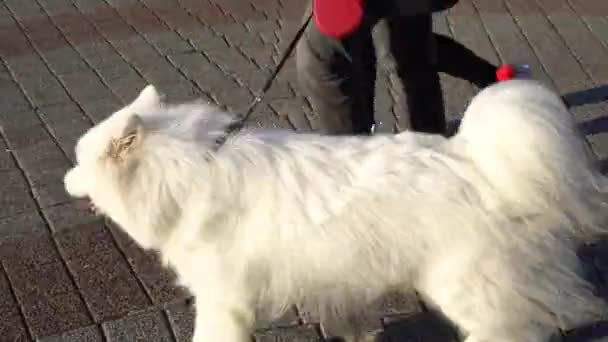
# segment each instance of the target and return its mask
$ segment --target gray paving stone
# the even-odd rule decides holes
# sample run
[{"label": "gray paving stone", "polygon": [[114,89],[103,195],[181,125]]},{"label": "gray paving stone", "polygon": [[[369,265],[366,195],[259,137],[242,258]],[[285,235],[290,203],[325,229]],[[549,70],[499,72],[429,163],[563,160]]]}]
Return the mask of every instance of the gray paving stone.
[{"label": "gray paving stone", "polygon": [[[9,261],[7,261],[7,271],[10,274],[16,297],[22,300],[33,297],[51,297],[69,292],[74,292],[75,288],[67,271],[63,263],[58,258],[52,262],[41,265],[35,265],[32,267],[23,268],[17,267],[13,268]],[[32,282],[30,274],[34,274],[41,280]]]},{"label": "gray paving stone", "polygon": [[7,240],[12,238],[30,235],[44,235],[49,233],[46,224],[36,211],[29,211],[21,214],[0,218],[0,241]]},{"label": "gray paving stone", "polygon": [[608,132],[604,132],[587,137],[594,151],[600,160],[606,160],[608,157]]},{"label": "gray paving stone", "polygon": [[73,2],[77,8],[78,7],[83,13],[89,14],[99,9],[101,5],[105,5],[107,6],[103,1],[99,0],[73,0]]},{"label": "gray paving stone", "polygon": [[227,23],[232,23],[235,21],[233,19],[225,15],[214,2],[207,0],[179,0],[180,6],[193,15],[204,24],[211,27]]},{"label": "gray paving stone", "polygon": [[[6,57],[5,60],[7,67],[15,76],[17,80],[24,78],[26,79],[43,74],[48,77],[49,73],[48,68],[44,61],[35,51],[30,49],[27,53],[24,51],[20,51],[20,53],[13,56]],[[19,34],[23,36],[23,32],[15,32],[12,34]]]},{"label": "gray paving stone", "polygon": [[[236,47],[252,42],[259,44],[262,42],[257,33],[252,34],[250,29],[248,27],[247,23],[242,23],[238,23],[230,24],[222,26],[221,30],[216,30],[219,35],[223,36],[230,46]],[[249,23],[254,23],[260,21],[249,21]],[[261,21],[261,23],[265,23],[269,21]]]},{"label": "gray paving stone", "polygon": [[542,62],[543,66],[561,92],[567,92],[584,89],[592,86],[591,82],[584,73],[580,65],[571,54],[568,48],[551,26],[546,17],[542,14],[537,6],[530,2],[519,0],[507,0],[507,4],[519,26],[522,28],[523,33]]},{"label": "gray paving stone", "polygon": [[[49,12],[50,19],[64,36],[72,45],[76,45],[93,40],[99,40],[101,38],[92,25],[82,13],[75,7],[74,8],[70,1],[67,8],[64,8],[60,14],[52,15]],[[56,0],[60,2],[64,0]]]},{"label": "gray paving stone", "polygon": [[75,146],[80,136],[86,132],[92,125],[90,118],[84,115],[78,106],[72,103],[67,103],[62,105],[45,107],[39,110],[39,115],[41,119],[46,125],[49,131],[59,146],[72,162],[75,162]]},{"label": "gray paving stone", "polygon": [[[120,101],[124,104],[128,104],[132,102],[137,96],[149,83],[149,82],[140,76],[136,74],[137,75],[123,77],[106,82],[112,91]],[[81,105],[86,106],[86,104],[84,103]],[[111,113],[106,113],[107,116]],[[120,108],[116,108],[116,110]]]},{"label": "gray paving stone", "polygon": [[175,336],[178,342],[191,342],[193,333],[195,316],[195,305],[178,304],[172,306],[166,310],[168,319]]},{"label": "gray paving stone", "polygon": [[59,75],[89,70],[89,67],[77,52],[65,42],[63,47],[42,51],[40,56],[45,60],[49,67],[55,74]]},{"label": "gray paving stone", "polygon": [[136,35],[136,32],[115,13],[109,8],[103,8],[107,5],[104,3],[99,3],[93,8],[94,12],[89,17],[93,24],[104,38],[113,43],[119,43]]},{"label": "gray paving stone", "polygon": [[184,289],[176,285],[176,277],[173,271],[168,268],[161,265],[159,256],[153,252],[147,252],[142,249],[130,238],[124,232],[115,227],[112,232],[120,248],[123,252],[131,266],[142,283],[154,303],[159,304],[175,302],[189,297],[189,293]]},{"label": "gray paving stone", "polygon": [[41,73],[27,78],[17,78],[17,82],[21,85],[26,95],[35,107],[40,107],[53,104],[63,103],[71,101],[66,91],[55,77],[48,72],[41,71]]},{"label": "gray paving stone", "polygon": [[483,58],[494,64],[498,64],[499,60],[492,44],[473,4],[471,0],[465,0],[459,2],[449,13],[448,19],[454,37],[461,43],[475,52]]},{"label": "gray paving stone", "polygon": [[312,127],[311,124],[307,118],[308,106],[304,102],[304,98],[298,97],[295,99],[278,99],[271,102],[270,107],[280,116],[287,117],[289,121],[298,131],[303,132],[311,131]]},{"label": "gray paving stone", "polygon": [[58,75],[61,81],[74,99],[80,103],[98,99],[112,96],[111,92],[107,87],[94,72],[88,70],[62,75]]},{"label": "gray paving stone", "polygon": [[65,189],[64,183],[61,181],[57,181],[59,182],[45,184],[33,187],[32,190],[32,194],[34,198],[37,202],[39,207],[43,209],[47,208],[61,204],[64,204],[72,200],[68,194]]},{"label": "gray paving stone", "polygon": [[34,186],[38,186],[56,182],[63,179],[64,174],[71,166],[67,158],[51,138],[45,138],[39,140],[36,144],[32,144],[25,147],[19,148],[14,150],[15,155],[18,162],[21,166],[29,183]]},{"label": "gray paving stone", "polygon": [[276,21],[248,21],[244,23],[244,24],[248,31],[259,36],[264,44],[274,44],[278,42],[278,38],[276,33],[280,28]]},{"label": "gray paving stone", "polygon": [[14,170],[16,167],[16,165],[10,152],[8,148],[2,139],[0,139],[0,175],[2,172]]},{"label": "gray paving stone", "polygon": [[71,124],[77,127],[83,126],[88,120],[87,118],[76,104],[72,102],[50,106],[48,106],[38,109],[38,114],[40,118],[46,125],[51,127],[62,124],[67,123]]},{"label": "gray paving stone", "polygon": [[12,294],[12,291],[4,270],[0,266],[0,313],[3,318],[0,322],[0,336],[1,336],[9,341],[31,341],[25,325],[19,311],[18,304]]},{"label": "gray paving stone", "polygon": [[17,0],[7,0],[4,2],[9,9],[13,12],[16,18],[22,18],[32,16],[37,16],[43,14],[42,10],[36,2],[25,2]]},{"label": "gray paving stone", "polygon": [[596,14],[603,12],[596,7],[601,6],[601,2],[595,1],[579,1],[569,1],[569,3],[585,23],[594,35],[604,46],[608,48],[608,21],[605,16],[600,16]]},{"label": "gray paving stone", "polygon": [[146,37],[151,43],[160,53],[164,55],[168,55],[184,53],[190,52],[194,50],[193,46],[186,40],[181,37],[176,33],[172,31],[167,31],[163,32],[156,32],[146,35]]},{"label": "gray paving stone", "polygon": [[214,1],[217,6],[219,7],[222,12],[226,13],[237,22],[242,22],[248,20],[261,20],[265,19],[263,13],[257,10],[249,1],[244,3],[239,0],[222,0],[221,2],[218,1]]},{"label": "gray paving stone", "polygon": [[20,171],[15,170],[13,171],[2,172],[0,179],[0,218],[9,217],[35,210],[35,204],[32,198],[28,192],[28,187]]},{"label": "gray paving stone", "polygon": [[34,336],[39,337],[53,335],[80,327],[92,323],[88,313],[84,304],[78,293],[74,291],[59,294],[52,296],[45,295],[37,297],[29,297],[23,299],[22,304],[26,322],[32,331]]},{"label": "gray paving stone", "polygon": [[164,58],[159,59],[151,61],[150,62],[140,66],[136,66],[140,72],[148,82],[159,85],[166,84],[183,81],[185,80],[184,76],[170,63]]},{"label": "gray paving stone", "polygon": [[100,331],[99,327],[95,325],[91,325],[83,328],[79,328],[59,335],[47,337],[40,338],[35,341],[40,342],[84,342],[82,341],[91,342],[104,342],[104,339]]},{"label": "gray paving stone", "polygon": [[[250,117],[250,122],[246,123],[246,127],[256,127],[273,128],[282,129],[293,130],[293,127],[289,121],[285,116],[280,116],[267,105],[258,105],[255,110]],[[239,104],[234,105],[232,110],[237,113],[241,114],[244,113],[249,104]]]},{"label": "gray paving stone", "polygon": [[64,230],[56,236],[56,240],[69,268],[74,276],[76,283],[91,311],[95,322],[101,322],[135,312],[150,305],[149,301],[132,272],[127,262],[117,247],[111,235],[102,223],[84,224],[76,229]]},{"label": "gray paving stone", "polygon": [[109,83],[117,79],[128,77],[137,77],[138,73],[134,67],[127,62],[123,60],[112,64],[98,69],[96,71],[104,82]]},{"label": "gray paving stone", "polygon": [[567,1],[563,0],[537,0],[537,2],[544,11],[554,28],[561,36],[574,54],[576,58],[594,81],[600,84],[608,82],[608,52],[596,38],[576,13],[572,9]]},{"label": "gray paving stone", "polygon": [[41,7],[44,9],[47,14],[52,15],[57,15],[69,12],[73,9],[72,5],[70,1],[62,0],[45,0],[44,2],[40,2]]},{"label": "gray paving stone", "polygon": [[145,65],[146,61],[149,60],[162,58],[158,51],[147,41],[141,36],[131,36],[121,40],[112,42],[117,51],[128,61],[135,65]]},{"label": "gray paving stone", "polygon": [[29,110],[25,111],[6,111],[0,112],[0,124],[4,132],[8,132],[10,136],[13,130],[27,129],[30,127],[36,126],[41,124],[40,119],[35,111]]},{"label": "gray paving stone", "polygon": [[191,79],[203,78],[210,70],[216,71],[217,73],[218,69],[214,64],[210,63],[207,59],[202,53],[198,52],[189,53],[176,55],[168,57],[169,61],[177,68],[182,71],[185,75]]},{"label": "gray paving stone", "polygon": [[42,52],[67,45],[65,39],[61,33],[49,19],[45,14],[31,19],[20,21],[20,24],[32,44],[40,52]]},{"label": "gray paving stone", "polygon": [[[114,112],[122,108],[122,104],[116,98],[112,97],[98,100],[91,102],[82,103],[82,107],[87,116],[91,118],[94,122],[98,123],[109,116]],[[132,92],[143,89],[143,87],[140,87],[141,83],[134,83],[136,86]],[[135,99],[134,95],[130,100],[131,101]]]},{"label": "gray paving stone", "polygon": [[75,47],[78,52],[93,68],[98,69],[106,67],[110,67],[118,63],[124,62],[124,60],[108,42],[95,39],[94,41],[83,44],[79,44]]},{"label": "gray paving stone", "polygon": [[204,53],[210,58],[210,60],[214,63],[220,67],[224,72],[225,74],[230,75],[237,78],[241,75],[249,74],[250,71],[257,69],[253,63],[236,49],[230,49],[225,52],[215,51],[211,50]]},{"label": "gray paving stone", "polygon": [[177,32],[186,39],[190,37],[189,33],[194,34],[203,28],[202,24],[194,17],[188,14],[186,10],[180,7],[180,5],[177,1],[173,0],[160,1],[156,0],[143,0],[142,2],[166,25]]},{"label": "gray paving stone", "polygon": [[16,113],[30,109],[31,107],[20,88],[11,80],[3,79],[0,82],[0,92],[3,96],[3,100],[0,104],[0,118],[1,118],[10,113]]},{"label": "gray paving stone", "polygon": [[[273,58],[274,50],[265,44],[261,44],[252,42],[250,42],[244,45],[239,46],[240,51],[246,56],[254,62],[258,67],[267,72],[270,72],[272,66],[275,64]],[[259,73],[258,68],[254,72]]]},{"label": "gray paving stone", "polygon": [[[128,11],[118,11],[119,15],[130,25],[141,34],[158,31],[164,31],[166,29],[152,11],[151,11],[140,2],[138,1],[130,1]],[[117,8],[125,5],[124,1],[108,1],[112,7]]]},{"label": "gray paving stone", "polygon": [[211,31],[203,31],[200,36],[191,40],[191,41],[195,48],[204,53],[211,51],[220,51],[224,50],[228,48],[228,44],[226,42],[224,38],[216,34]]},{"label": "gray paving stone", "polygon": [[102,325],[105,332],[108,337],[108,342],[173,342],[174,340],[171,335],[168,325],[165,318],[161,312],[151,312],[136,315],[128,316],[119,320],[108,322]]},{"label": "gray paving stone", "polygon": [[66,230],[86,228],[96,224],[103,224],[103,218],[92,215],[88,209],[88,203],[85,201],[72,201],[43,209],[43,213],[51,229],[55,233],[59,233]]},{"label": "gray paving stone", "polygon": [[194,100],[200,100],[211,101],[210,97],[201,91],[192,81],[185,79],[178,82],[166,83],[158,83],[157,90],[165,96],[166,101],[174,103],[188,102]]},{"label": "gray paving stone", "polygon": [[16,116],[24,118],[23,124],[31,123],[30,125],[24,126],[13,126],[9,124],[7,128],[2,130],[10,148],[16,150],[26,148],[43,143],[51,142],[52,139],[45,127],[32,113],[27,112],[25,113],[15,113],[15,118],[10,121],[15,124],[21,124]]},{"label": "gray paving stone", "polygon": [[26,238],[11,241],[2,245],[1,256],[18,301],[22,308],[25,320],[35,337],[39,337],[53,335],[82,326],[90,324],[91,320],[86,308],[67,273],[58,253],[50,237],[43,235],[31,235]]}]

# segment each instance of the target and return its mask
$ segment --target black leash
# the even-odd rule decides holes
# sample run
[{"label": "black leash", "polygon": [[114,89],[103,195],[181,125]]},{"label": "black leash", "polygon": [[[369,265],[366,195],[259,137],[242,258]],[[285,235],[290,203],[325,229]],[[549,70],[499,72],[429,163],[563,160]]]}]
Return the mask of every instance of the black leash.
[{"label": "black leash", "polygon": [[247,110],[243,116],[228,127],[225,134],[217,140],[217,145],[219,149],[222,146],[230,136],[241,130],[259,103],[262,102],[264,96],[284,66],[287,60],[295,48],[297,43],[301,38],[312,17],[312,13],[310,13],[291,41],[288,47],[284,50],[280,60],[274,69],[272,73],[267,79],[265,83],[258,93],[258,94],[250,104]]}]

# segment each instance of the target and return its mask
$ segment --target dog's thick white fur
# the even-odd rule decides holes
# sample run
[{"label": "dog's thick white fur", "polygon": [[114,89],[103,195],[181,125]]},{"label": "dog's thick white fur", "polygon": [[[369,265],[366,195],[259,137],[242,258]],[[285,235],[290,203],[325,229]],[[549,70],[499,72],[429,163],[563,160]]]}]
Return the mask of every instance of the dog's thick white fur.
[{"label": "dog's thick white fur", "polygon": [[[387,290],[417,290],[463,330],[469,342],[524,342],[545,341],[560,328],[567,329],[600,318],[606,310],[603,302],[594,295],[575,253],[579,240],[602,232],[600,216],[605,211],[606,180],[600,175],[559,96],[534,81],[508,81],[485,89],[472,100],[457,135],[449,139],[409,132],[369,137],[334,137],[269,130],[242,131],[217,150],[215,141],[234,118],[202,103],[165,105],[151,85],[133,102],[87,132],[76,145],[77,164],[65,177],[66,190],[75,197],[89,197],[97,208],[123,228],[141,246],[158,250],[165,261],[176,269],[181,283],[191,290],[198,302],[194,342],[246,342],[259,308],[276,317],[293,303],[321,314],[321,319],[350,318]],[[344,333],[358,339],[355,328]]]}]

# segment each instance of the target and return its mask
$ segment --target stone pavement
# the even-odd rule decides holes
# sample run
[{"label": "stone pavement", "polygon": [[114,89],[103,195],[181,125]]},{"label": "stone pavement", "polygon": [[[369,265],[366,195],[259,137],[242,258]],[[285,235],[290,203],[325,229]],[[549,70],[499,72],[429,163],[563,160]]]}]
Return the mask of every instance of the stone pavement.
[{"label": "stone pavement", "polygon": [[[73,160],[73,145],[82,132],[130,100],[148,83],[154,83],[173,102],[202,96],[238,111],[244,110],[298,27],[305,5],[303,0],[1,0],[0,13],[0,341],[188,341],[192,328],[192,311],[186,292],[172,285],[172,274],[160,266],[155,256],[138,248],[130,239],[106,222],[87,215],[79,204],[69,199],[63,191],[62,176]],[[608,169],[608,1],[600,0],[462,0],[456,8],[435,18],[436,30],[452,36],[493,62],[530,63],[537,77],[549,83],[565,95],[604,168]],[[369,328],[383,328],[389,341],[457,341],[456,332],[427,310],[413,295],[405,298],[389,298],[370,309]],[[292,59],[252,118],[263,127],[283,127],[304,131],[316,128],[316,118],[298,90]],[[255,336],[257,341],[322,341],[323,330],[311,315],[294,310],[279,321],[260,324]],[[377,103],[380,131],[390,131],[406,127],[402,114],[403,102],[401,94],[391,86],[396,82],[389,58],[379,72]],[[459,113],[476,90],[468,83],[445,76],[443,80],[449,113]],[[591,247],[588,259],[603,289],[603,274],[608,274],[608,250],[601,243]],[[578,334],[600,334],[608,329],[599,326]]]}]

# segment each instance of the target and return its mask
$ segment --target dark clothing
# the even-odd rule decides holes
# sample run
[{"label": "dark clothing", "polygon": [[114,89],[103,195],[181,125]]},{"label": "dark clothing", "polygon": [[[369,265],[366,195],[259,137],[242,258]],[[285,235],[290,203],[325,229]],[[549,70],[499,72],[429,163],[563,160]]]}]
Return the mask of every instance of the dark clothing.
[{"label": "dark clothing", "polygon": [[[315,111],[320,117],[323,133],[332,134],[369,134],[373,123],[376,70],[376,56],[371,31],[380,20],[385,20],[388,28],[387,45],[396,62],[397,72],[404,90],[411,128],[421,132],[445,134],[446,123],[438,70],[469,80],[482,87],[494,82],[496,67],[477,56],[471,51],[448,37],[432,33],[432,18],[428,7],[394,7],[400,4],[426,3],[424,1],[402,0],[367,0],[362,24],[354,33],[340,40],[325,36],[316,29],[314,20],[310,22],[297,48],[297,63],[300,82],[311,101]],[[432,6],[431,2],[424,6]]]}]

